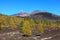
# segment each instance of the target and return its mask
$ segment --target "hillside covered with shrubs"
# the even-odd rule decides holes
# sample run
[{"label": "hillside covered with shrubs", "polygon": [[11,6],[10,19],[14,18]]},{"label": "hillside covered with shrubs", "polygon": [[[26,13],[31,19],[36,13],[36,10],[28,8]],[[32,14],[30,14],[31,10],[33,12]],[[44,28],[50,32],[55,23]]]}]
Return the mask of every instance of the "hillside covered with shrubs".
[{"label": "hillside covered with shrubs", "polygon": [[44,33],[45,28],[46,28],[50,29],[48,28],[53,29],[60,28],[60,20],[55,20],[49,19],[51,20],[47,19],[39,19],[39,20],[31,18],[32,17],[26,16],[28,17],[23,17],[11,16],[4,15],[0,14],[0,30],[2,30],[6,28],[16,29],[17,27],[20,31],[20,32],[24,34],[25,35],[40,35]]}]

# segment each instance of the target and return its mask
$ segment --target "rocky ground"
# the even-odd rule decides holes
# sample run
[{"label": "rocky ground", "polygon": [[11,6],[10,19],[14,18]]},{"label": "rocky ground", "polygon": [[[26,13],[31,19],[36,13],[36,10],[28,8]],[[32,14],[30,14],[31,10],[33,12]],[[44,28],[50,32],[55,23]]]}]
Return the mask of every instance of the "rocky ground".
[{"label": "rocky ground", "polygon": [[59,28],[55,30],[44,31],[46,32],[44,33],[40,36],[32,36],[26,37],[22,36],[22,32],[21,34],[18,30],[13,31],[15,30],[12,31],[11,29],[11,31],[7,30],[8,31],[3,30],[5,31],[0,31],[0,40],[60,40],[60,28]]}]

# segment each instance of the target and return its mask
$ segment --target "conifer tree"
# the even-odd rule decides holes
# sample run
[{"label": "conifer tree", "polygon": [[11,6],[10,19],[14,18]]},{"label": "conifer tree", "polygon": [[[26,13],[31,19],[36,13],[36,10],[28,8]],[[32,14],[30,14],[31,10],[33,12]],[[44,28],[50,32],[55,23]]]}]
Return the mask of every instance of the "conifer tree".
[{"label": "conifer tree", "polygon": [[12,16],[10,19],[10,23],[9,24],[12,29],[16,28],[16,26],[14,22]]},{"label": "conifer tree", "polygon": [[21,28],[23,29],[21,31],[26,35],[31,35],[32,34],[29,21],[28,20],[24,20],[23,26]]},{"label": "conifer tree", "polygon": [[43,23],[42,25],[39,21],[38,28],[38,33],[41,34],[43,33]]}]

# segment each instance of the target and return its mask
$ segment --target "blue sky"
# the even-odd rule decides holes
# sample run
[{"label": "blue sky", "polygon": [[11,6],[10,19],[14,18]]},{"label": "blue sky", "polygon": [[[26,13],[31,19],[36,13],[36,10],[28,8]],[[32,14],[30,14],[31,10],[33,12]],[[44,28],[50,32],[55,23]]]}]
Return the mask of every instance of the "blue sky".
[{"label": "blue sky", "polygon": [[30,12],[34,10],[41,10],[50,12],[57,15],[60,15],[60,0],[0,0],[0,13],[6,14],[7,15],[11,15],[21,11],[22,10],[28,12]]}]

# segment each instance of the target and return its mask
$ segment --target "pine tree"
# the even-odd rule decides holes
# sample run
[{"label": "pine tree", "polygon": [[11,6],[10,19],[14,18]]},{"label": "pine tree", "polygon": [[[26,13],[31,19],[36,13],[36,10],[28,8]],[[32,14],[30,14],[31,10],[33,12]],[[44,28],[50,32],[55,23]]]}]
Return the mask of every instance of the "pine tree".
[{"label": "pine tree", "polygon": [[38,33],[41,34],[43,33],[43,23],[42,25],[39,21],[38,28]]},{"label": "pine tree", "polygon": [[29,21],[27,20],[25,20],[22,27],[21,28],[22,30],[21,31],[26,35],[31,35],[32,34]]},{"label": "pine tree", "polygon": [[0,24],[0,31],[1,29],[1,22]]},{"label": "pine tree", "polygon": [[16,28],[16,26],[12,17],[11,16],[9,24],[12,29]]}]

